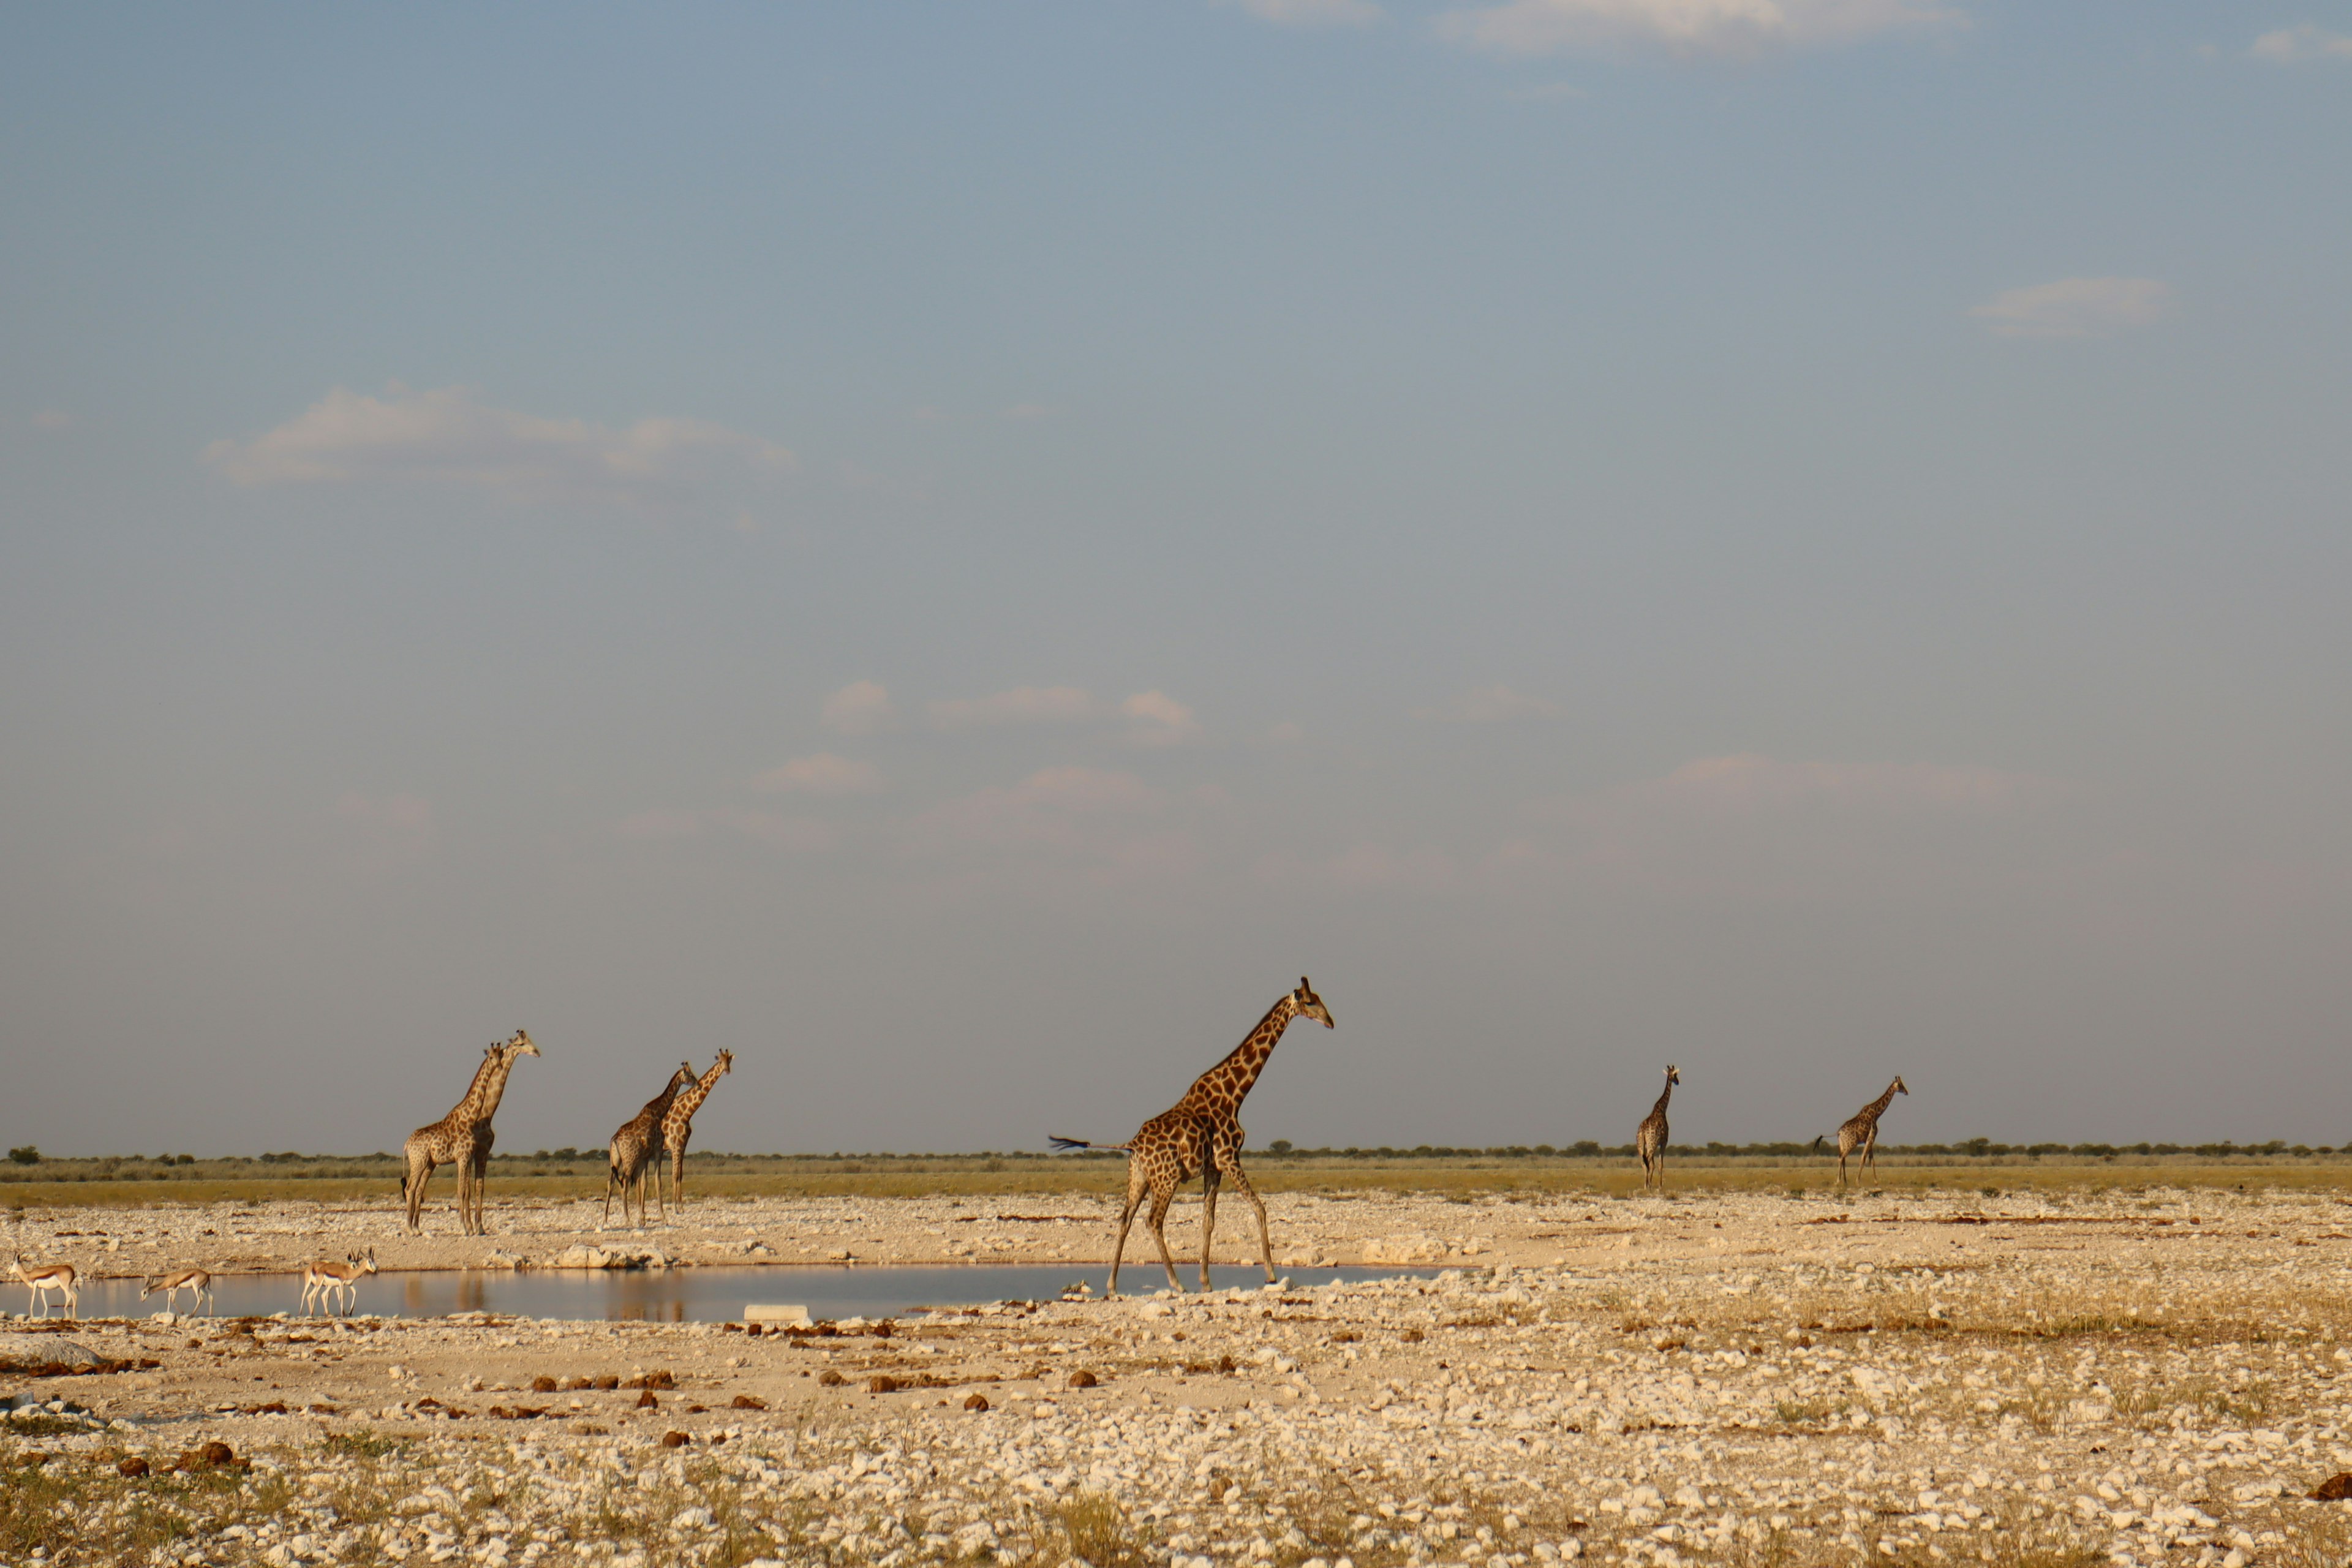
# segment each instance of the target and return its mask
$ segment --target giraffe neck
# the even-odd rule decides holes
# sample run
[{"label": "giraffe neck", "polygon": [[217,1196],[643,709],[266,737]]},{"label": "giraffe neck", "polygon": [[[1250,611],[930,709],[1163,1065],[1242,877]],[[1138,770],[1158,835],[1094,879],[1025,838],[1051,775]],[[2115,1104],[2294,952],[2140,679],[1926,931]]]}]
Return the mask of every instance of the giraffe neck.
[{"label": "giraffe neck", "polygon": [[465,1095],[445,1120],[452,1123],[470,1121],[477,1115],[488,1079],[502,1052],[494,1050],[486,1052]]},{"label": "giraffe neck", "polygon": [[1663,1116],[1666,1112],[1674,1084],[1669,1079],[1665,1083],[1661,1095],[1654,1107],[1654,1115]]},{"label": "giraffe neck", "polygon": [[690,1087],[679,1090],[664,1120],[682,1122],[690,1121],[711,1092],[723,1070],[721,1064],[714,1063],[713,1067]]},{"label": "giraffe neck", "polygon": [[501,1100],[507,1080],[521,1053],[514,1050],[500,1050],[495,1068],[487,1076],[472,1121],[477,1127],[486,1125],[491,1121]]},{"label": "giraffe neck", "polygon": [[1210,1110],[1223,1115],[1234,1114],[1258,1078],[1287,1025],[1298,1011],[1295,995],[1286,994],[1228,1057],[1197,1079],[1180,1104],[1180,1110]]},{"label": "giraffe neck", "polygon": [[1891,1104],[1896,1091],[1891,1083],[1889,1088],[1865,1109],[1864,1114],[1874,1122]]}]

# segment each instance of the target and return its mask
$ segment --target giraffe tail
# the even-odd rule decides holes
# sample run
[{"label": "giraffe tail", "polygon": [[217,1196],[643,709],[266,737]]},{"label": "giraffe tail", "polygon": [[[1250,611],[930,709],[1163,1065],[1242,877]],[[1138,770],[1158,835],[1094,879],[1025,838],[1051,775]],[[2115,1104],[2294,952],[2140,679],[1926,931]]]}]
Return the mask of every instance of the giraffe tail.
[{"label": "giraffe tail", "polygon": [[1820,1152],[1827,1135],[1817,1135],[1811,1146],[1811,1152]]},{"label": "giraffe tail", "polygon": [[1049,1141],[1056,1152],[1064,1152],[1075,1150],[1096,1150],[1107,1152],[1132,1152],[1129,1144],[1102,1144],[1049,1134]]}]

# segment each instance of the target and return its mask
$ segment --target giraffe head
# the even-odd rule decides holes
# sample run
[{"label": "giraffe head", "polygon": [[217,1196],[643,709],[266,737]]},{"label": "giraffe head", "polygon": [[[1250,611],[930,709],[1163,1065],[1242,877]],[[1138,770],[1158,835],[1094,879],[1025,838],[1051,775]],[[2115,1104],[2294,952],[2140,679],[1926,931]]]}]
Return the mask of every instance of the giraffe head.
[{"label": "giraffe head", "polygon": [[539,1047],[530,1039],[526,1031],[519,1028],[504,1047],[515,1056],[528,1055],[535,1057],[541,1055]]},{"label": "giraffe head", "polygon": [[1665,1078],[1668,1084],[1678,1085],[1680,1081],[1678,1068],[1675,1065],[1669,1064],[1665,1069]]},{"label": "giraffe head", "polygon": [[1892,1087],[1894,1092],[1904,1094],[1907,1096],[1908,1090],[1899,1074],[1894,1080]]},{"label": "giraffe head", "polygon": [[1297,1016],[1319,1020],[1328,1028],[1337,1027],[1323,1000],[1315,993],[1307,978],[1302,974],[1300,986],[1291,994]]},{"label": "giraffe head", "polygon": [[719,1074],[722,1076],[731,1072],[732,1056],[731,1050],[722,1049],[719,1054],[715,1065]]}]

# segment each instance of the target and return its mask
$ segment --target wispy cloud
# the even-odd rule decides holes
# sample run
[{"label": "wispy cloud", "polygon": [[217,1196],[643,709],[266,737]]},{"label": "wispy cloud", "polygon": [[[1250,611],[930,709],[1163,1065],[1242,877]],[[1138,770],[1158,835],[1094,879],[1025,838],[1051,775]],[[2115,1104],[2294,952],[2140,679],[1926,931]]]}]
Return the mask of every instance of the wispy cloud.
[{"label": "wispy cloud", "polygon": [[1079,722],[1097,717],[1097,709],[1088,690],[1070,686],[1017,688],[974,699],[945,700],[930,701],[928,710],[933,723],[943,730],[961,730],[1012,724],[1048,724]]},{"label": "wispy cloud", "polygon": [[1192,708],[1156,689],[1132,695],[1120,703],[1120,713],[1129,721],[1128,736],[1135,744],[1154,747],[1179,745],[1198,738],[1201,728]]},{"label": "wispy cloud", "polygon": [[1257,19],[1279,26],[1304,28],[1370,25],[1381,19],[1384,9],[1370,0],[1220,0],[1220,4],[1234,5]]},{"label": "wispy cloud", "polygon": [[1558,717],[1559,710],[1556,704],[1516,691],[1505,684],[1470,690],[1441,707],[1413,709],[1411,716],[1422,720],[1469,723],[1496,723],[1521,720]]},{"label": "wispy cloud", "polygon": [[1955,9],[1907,0],[1505,0],[1502,4],[1471,6],[1445,13],[1435,23],[1442,36],[1466,46],[1509,57],[1653,51],[1685,57],[1746,55],[1775,48],[1842,44],[1886,32],[1958,24],[1964,19]]},{"label": "wispy cloud", "polygon": [[845,735],[866,736],[880,732],[895,723],[896,712],[887,687],[871,680],[857,680],[826,696],[821,710],[821,721],[826,727]]},{"label": "wispy cloud", "polygon": [[70,415],[60,409],[44,409],[35,414],[32,418],[33,425],[41,430],[53,432],[66,430],[73,422]]},{"label": "wispy cloud", "polygon": [[651,416],[620,430],[578,419],[551,418],[490,405],[464,386],[414,393],[396,385],[380,398],[338,387],[294,419],[247,441],[215,440],[202,454],[206,464],[240,486],[371,483],[425,485],[479,489],[517,502],[588,501],[655,510],[735,497],[793,470],[793,454],[772,442],[705,421]]},{"label": "wispy cloud", "polygon": [[2352,36],[2332,33],[2311,24],[2263,33],[2255,39],[2249,51],[2252,58],[2274,65],[2290,65],[2327,61],[2352,63]]},{"label": "wispy cloud", "polygon": [[2175,300],[2168,284],[2149,278],[2074,278],[2006,290],[1970,312],[2001,336],[2033,338],[2081,338],[2110,335],[2159,322],[2172,313]]},{"label": "wispy cloud", "polygon": [[797,793],[821,796],[842,796],[876,793],[883,787],[883,777],[876,765],[867,761],[845,758],[828,752],[792,760],[756,777],[755,787],[772,793]]}]

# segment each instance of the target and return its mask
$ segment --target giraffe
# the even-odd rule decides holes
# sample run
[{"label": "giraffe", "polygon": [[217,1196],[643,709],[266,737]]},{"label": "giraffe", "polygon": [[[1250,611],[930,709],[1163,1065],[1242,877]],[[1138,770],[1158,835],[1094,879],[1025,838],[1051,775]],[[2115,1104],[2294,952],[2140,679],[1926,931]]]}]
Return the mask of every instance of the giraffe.
[{"label": "giraffe", "polygon": [[1108,1291],[1115,1296],[1123,1247],[1135,1215],[1147,1191],[1153,1201],[1149,1219],[1171,1289],[1181,1290],[1164,1233],[1164,1220],[1178,1186],[1197,1173],[1203,1181],[1203,1226],[1200,1273],[1202,1290],[1210,1288],[1209,1268],[1219,1185],[1227,1181],[1255,1210],[1267,1282],[1276,1280],[1265,1206],[1247,1180],[1239,1158],[1245,1136],[1236,1113],[1290,1021],[1302,1016],[1336,1027],[1328,1010],[1304,975],[1298,988],[1279,1000],[1234,1051],[1198,1079],[1175,1107],[1149,1121],[1126,1144],[1102,1145],[1055,1136],[1050,1140],[1057,1149],[1099,1148],[1130,1153],[1128,1191],[1117,1235]]},{"label": "giraffe", "polygon": [[732,1052],[721,1049],[710,1068],[693,1083],[679,1091],[660,1119],[660,1148],[667,1152],[671,1164],[670,1194],[683,1205],[683,1173],[692,1119],[711,1092],[719,1078],[731,1071]]},{"label": "giraffe", "polygon": [[159,1290],[166,1295],[166,1313],[173,1312],[177,1292],[184,1289],[190,1290],[196,1303],[205,1308],[208,1316],[214,1314],[211,1274],[199,1267],[164,1275],[143,1282],[140,1297],[142,1301]]},{"label": "giraffe", "polygon": [[415,1131],[403,1144],[406,1169],[403,1188],[408,1235],[421,1235],[420,1215],[430,1176],[436,1165],[450,1164],[458,1166],[461,1226],[465,1218],[463,1201],[471,1174],[466,1157],[470,1153],[471,1128],[484,1084],[502,1047],[495,1043],[485,1049],[484,1058],[460,1102],[442,1120]]},{"label": "giraffe", "polygon": [[64,1300],[68,1319],[78,1318],[79,1273],[72,1264],[62,1262],[28,1269],[22,1253],[15,1255],[11,1273],[19,1280],[26,1285],[29,1290],[27,1316],[32,1316],[33,1305],[39,1304],[41,1318],[48,1317],[47,1297],[54,1290]]},{"label": "giraffe", "polygon": [[1663,1192],[1664,1152],[1668,1142],[1667,1109],[1673,1088],[1679,1083],[1678,1068],[1670,1063],[1665,1069],[1665,1085],[1652,1111],[1638,1126],[1634,1148],[1643,1167],[1645,1186],[1654,1184]]},{"label": "giraffe", "polygon": [[340,1298],[346,1315],[355,1301],[356,1280],[379,1271],[372,1245],[362,1253],[349,1253],[341,1265],[314,1260],[304,1267],[302,1302],[304,1311],[311,1311],[314,1300],[320,1310],[327,1310],[330,1302]]},{"label": "giraffe", "polygon": [[501,1100],[509,1076],[520,1057],[542,1054],[523,1030],[518,1028],[512,1039],[499,1047],[499,1057],[485,1078],[478,1097],[478,1111],[471,1128],[466,1173],[470,1175],[470,1183],[461,1184],[460,1206],[466,1219],[467,1235],[487,1235],[487,1226],[483,1210],[487,1183],[487,1169],[495,1137],[491,1122]]},{"label": "giraffe", "polygon": [[659,1187],[661,1146],[657,1136],[660,1124],[680,1089],[697,1078],[689,1063],[682,1063],[662,1092],[614,1133],[608,1147],[608,1177],[604,1216],[599,1228],[608,1222],[611,1198],[617,1186],[623,1200],[625,1226],[627,1223],[629,1194],[633,1186],[637,1192],[640,1227],[646,1223],[644,1197],[649,1176],[655,1187]]},{"label": "giraffe", "polygon": [[[1880,1118],[1898,1093],[1908,1095],[1907,1088],[1898,1074],[1885,1092],[1840,1126],[1836,1134],[1839,1157],[1839,1182],[1841,1188],[1847,1184],[1847,1158],[1859,1147],[1862,1154],[1860,1163],[1863,1169],[1874,1172],[1874,1149]],[[1819,1150],[1825,1137],[1816,1137],[1812,1147]]]}]

